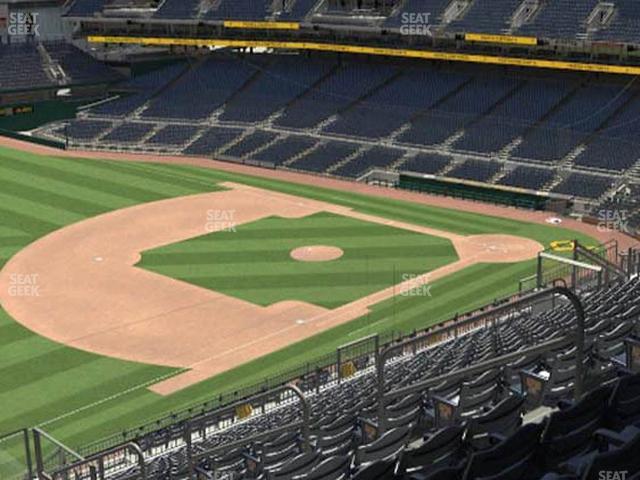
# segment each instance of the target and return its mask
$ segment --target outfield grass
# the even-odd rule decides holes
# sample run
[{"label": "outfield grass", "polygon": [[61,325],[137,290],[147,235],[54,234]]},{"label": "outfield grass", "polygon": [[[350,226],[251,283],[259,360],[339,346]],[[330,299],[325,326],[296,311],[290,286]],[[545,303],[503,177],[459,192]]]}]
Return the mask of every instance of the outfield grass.
[{"label": "outfield grass", "polygon": [[[209,399],[224,391],[237,389],[331,351],[341,344],[372,332],[407,331],[449,318],[457,311],[469,310],[517,289],[517,280],[534,272],[532,261],[516,264],[478,265],[433,283],[430,297],[402,297],[376,305],[370,315],[333,329],[167,397],[161,397],[147,390],[144,385],[175,370],[110,359],[68,348],[40,337],[19,325],[0,309],[0,433],[44,423],[46,429],[74,447],[136,425],[174,410]],[[532,238],[546,245],[555,240],[578,238],[588,244],[593,242],[583,235],[556,227],[537,225],[393,200],[205,169],[164,165],[92,161],[39,156],[0,148],[0,266],[27,244],[58,228],[104,212],[144,202],[216,190],[219,182],[232,181],[343,205],[362,212],[463,234],[504,233]]]},{"label": "outfield grass", "polygon": [[[286,300],[298,300],[329,308],[335,308],[391,286],[405,279],[431,271],[457,260],[457,254],[451,242],[446,239],[324,212],[299,219],[272,217],[152,250],[144,253],[138,265],[144,268],[263,306]],[[292,249],[315,245],[334,246],[344,250],[341,258],[326,262],[300,262],[290,257]]]}]

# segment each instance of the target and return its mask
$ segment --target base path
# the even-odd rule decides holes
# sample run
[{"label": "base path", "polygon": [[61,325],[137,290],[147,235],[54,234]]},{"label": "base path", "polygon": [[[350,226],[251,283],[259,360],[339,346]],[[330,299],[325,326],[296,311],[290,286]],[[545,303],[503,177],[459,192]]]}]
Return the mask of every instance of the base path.
[{"label": "base path", "polygon": [[[367,314],[371,305],[479,262],[513,262],[534,258],[543,247],[532,240],[502,235],[467,237],[360,213],[345,207],[227,182],[228,190],[148,203],[108,213],[65,227],[38,240],[14,256],[0,272],[0,302],[14,319],[39,334],[69,346],[121,359],[184,368],[188,371],[150,387],[157,393],[168,394],[333,327]],[[378,292],[333,310],[298,301],[286,301],[264,307],[136,267],[142,252],[226,228],[226,222],[212,225],[209,221],[212,211],[234,211],[233,222],[238,225],[275,215],[287,218],[298,218],[324,211],[446,238],[454,244],[460,260],[422,276]],[[16,295],[11,287],[17,277],[34,278],[38,295]],[[318,254],[336,253],[320,248]]]}]

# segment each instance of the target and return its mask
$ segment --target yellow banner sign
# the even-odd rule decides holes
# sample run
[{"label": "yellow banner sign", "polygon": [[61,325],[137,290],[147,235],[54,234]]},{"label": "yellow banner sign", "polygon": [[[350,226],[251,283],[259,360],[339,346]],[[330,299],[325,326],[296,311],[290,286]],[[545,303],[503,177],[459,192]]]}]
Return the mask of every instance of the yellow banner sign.
[{"label": "yellow banner sign", "polygon": [[418,58],[427,60],[461,62],[562,70],[631,75],[640,75],[640,67],[546,60],[474,54],[451,53],[422,50],[413,50],[376,47],[368,47],[352,45],[288,41],[267,41],[191,38],[130,37],[122,36],[88,36],[87,40],[92,43],[130,44],[162,46],[224,47],[251,48],[293,49],[350,53],[385,56],[412,58]]},{"label": "yellow banner sign", "polygon": [[243,419],[250,416],[253,412],[253,407],[249,404],[244,404],[236,407],[235,411],[236,415],[239,419]]},{"label": "yellow banner sign", "polygon": [[224,21],[223,24],[225,28],[246,29],[262,29],[285,30],[300,30],[300,24],[296,22],[278,22],[256,21]]},{"label": "yellow banner sign", "polygon": [[537,45],[537,37],[529,37],[505,35],[482,34],[472,33],[467,33],[465,36],[465,40],[469,42],[495,43],[500,44],[505,44],[524,45],[533,46]]},{"label": "yellow banner sign", "polygon": [[3,117],[16,115],[33,113],[34,109],[33,105],[21,105],[23,106],[5,107],[0,109],[0,117]]}]

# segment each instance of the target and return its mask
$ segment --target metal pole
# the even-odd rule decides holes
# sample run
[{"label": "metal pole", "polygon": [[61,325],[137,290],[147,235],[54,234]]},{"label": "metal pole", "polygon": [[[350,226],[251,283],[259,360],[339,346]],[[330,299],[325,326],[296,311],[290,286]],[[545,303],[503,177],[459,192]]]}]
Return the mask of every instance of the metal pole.
[{"label": "metal pole", "polygon": [[538,253],[537,272],[537,287],[538,289],[543,288],[543,284],[542,265],[543,257],[539,254]]},{"label": "metal pole", "polygon": [[[572,287],[574,290],[578,288],[577,281],[577,268],[575,264],[572,267]],[[578,256],[578,240],[576,239],[574,241],[573,256],[573,260],[577,262]]]},{"label": "metal pole", "polygon": [[34,445],[36,460],[36,468],[37,478],[41,480],[43,479],[43,473],[44,469],[42,451],[41,444],[40,433],[37,429],[33,429]]},{"label": "metal pole", "polygon": [[32,479],[33,477],[33,468],[31,454],[31,450],[28,429],[23,429],[23,436],[24,440],[27,469],[29,477],[27,478]]},{"label": "metal pole", "polygon": [[193,456],[192,441],[192,433],[191,424],[189,421],[185,421],[184,432],[186,447],[188,466],[189,471],[188,476],[189,480],[193,480],[194,472]]}]

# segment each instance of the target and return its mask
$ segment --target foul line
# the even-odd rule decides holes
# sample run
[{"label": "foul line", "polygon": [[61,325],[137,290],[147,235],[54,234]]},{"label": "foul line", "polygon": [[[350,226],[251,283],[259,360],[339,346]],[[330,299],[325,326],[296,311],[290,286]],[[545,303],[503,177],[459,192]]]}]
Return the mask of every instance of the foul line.
[{"label": "foul line", "polygon": [[[72,410],[38,424],[34,427],[43,427],[59,421],[77,414],[121,397],[127,394],[153,384],[184,373],[190,369],[182,368],[174,372],[167,374],[158,377],[139,384],[117,393],[94,402]],[[153,392],[150,391],[151,394],[158,395]]]}]

